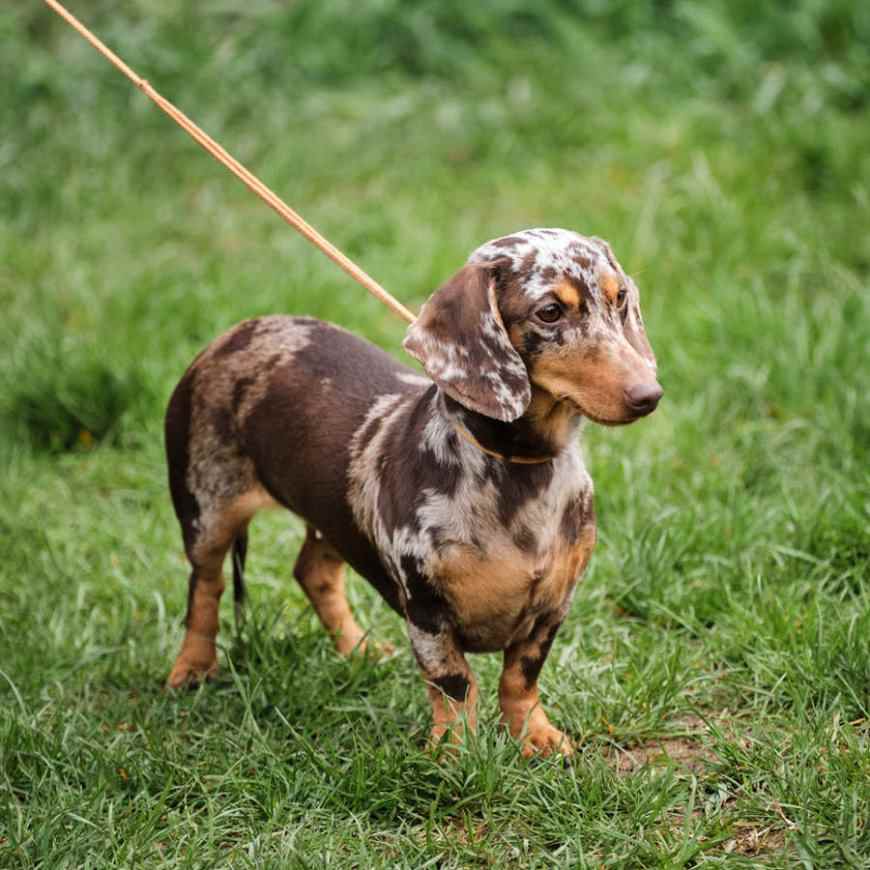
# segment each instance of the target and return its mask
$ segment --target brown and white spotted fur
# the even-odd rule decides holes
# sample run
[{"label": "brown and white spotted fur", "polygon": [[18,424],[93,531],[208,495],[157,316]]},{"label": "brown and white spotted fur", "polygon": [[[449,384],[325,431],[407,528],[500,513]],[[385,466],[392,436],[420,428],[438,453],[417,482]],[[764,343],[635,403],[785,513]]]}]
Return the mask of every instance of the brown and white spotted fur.
[{"label": "brown and white spotted fur", "polygon": [[237,596],[243,591],[241,576],[250,518],[261,508],[282,505],[304,518],[309,529],[294,572],[339,650],[345,654],[366,644],[344,596],[344,563],[369,580],[404,620],[433,705],[432,739],[458,739],[461,718],[474,727],[477,686],[465,656],[469,652],[504,652],[499,694],[503,720],[527,752],[572,752],[568,738],[551,724],[539,704],[537,678],[595,543],[592,482],[584,466],[575,435],[584,416],[604,424],[625,424],[653,411],[662,393],[641,317],[637,290],[604,242],[564,230],[536,228],[495,240],[474,251],[466,265],[428,300],[405,339],[404,348],[422,363],[429,377],[420,376],[370,344],[330,324],[303,317],[272,316],[246,321],[212,343],[194,361],[172,395],[165,422],[171,492],[191,566],[186,637],[167,684],[175,688],[214,675],[223,560],[232,545]]}]

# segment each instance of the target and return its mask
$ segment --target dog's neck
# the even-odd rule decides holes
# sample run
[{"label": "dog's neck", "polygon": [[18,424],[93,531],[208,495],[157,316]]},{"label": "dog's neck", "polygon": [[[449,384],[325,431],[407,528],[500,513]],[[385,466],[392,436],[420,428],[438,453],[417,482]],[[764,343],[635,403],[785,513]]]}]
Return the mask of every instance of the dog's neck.
[{"label": "dog's neck", "polygon": [[512,422],[503,422],[467,409],[440,390],[437,399],[445,416],[451,421],[460,433],[486,453],[514,463],[543,463],[556,457],[574,440],[581,417],[575,405],[566,401],[558,402],[550,394],[533,387],[532,400],[523,416]]}]

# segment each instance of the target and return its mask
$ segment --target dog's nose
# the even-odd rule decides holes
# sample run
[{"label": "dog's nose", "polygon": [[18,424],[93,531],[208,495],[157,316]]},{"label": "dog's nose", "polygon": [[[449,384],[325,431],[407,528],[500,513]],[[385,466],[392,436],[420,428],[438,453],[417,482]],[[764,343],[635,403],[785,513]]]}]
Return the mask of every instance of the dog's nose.
[{"label": "dog's nose", "polygon": [[663,389],[659,384],[654,382],[634,385],[624,390],[625,401],[631,412],[639,416],[647,415],[655,409],[663,394]]}]

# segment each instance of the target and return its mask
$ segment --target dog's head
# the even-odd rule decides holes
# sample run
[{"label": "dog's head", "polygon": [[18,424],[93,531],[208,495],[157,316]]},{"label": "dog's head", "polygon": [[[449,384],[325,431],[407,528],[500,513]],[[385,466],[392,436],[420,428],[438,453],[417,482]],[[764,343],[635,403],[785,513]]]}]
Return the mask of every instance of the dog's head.
[{"label": "dog's head", "polygon": [[656,379],[656,361],[644,330],[637,287],[623,271],[606,242],[561,229],[530,229],[488,242],[473,252],[466,265],[428,300],[408,332],[403,347],[418,360],[443,391],[466,407],[504,422],[520,418],[530,403],[533,386],[560,401],[571,401],[582,415],[601,423],[613,425],[631,422],[655,410],[663,391]]}]

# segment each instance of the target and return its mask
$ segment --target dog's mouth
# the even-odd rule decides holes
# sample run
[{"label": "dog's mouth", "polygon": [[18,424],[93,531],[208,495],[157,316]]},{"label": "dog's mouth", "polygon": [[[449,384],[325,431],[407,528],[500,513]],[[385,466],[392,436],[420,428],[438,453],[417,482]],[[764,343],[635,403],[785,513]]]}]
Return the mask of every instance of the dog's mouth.
[{"label": "dog's mouth", "polygon": [[566,403],[575,410],[576,414],[590,420],[596,424],[613,427],[628,425],[639,419],[646,414],[633,414],[630,410],[626,409],[626,416],[619,418],[608,418],[592,412],[575,399],[567,395],[563,395],[558,401]]},{"label": "dog's mouth", "polygon": [[596,416],[585,411],[583,415],[597,424],[612,427],[628,425],[637,421],[642,415],[634,415],[619,419],[608,419]]}]

